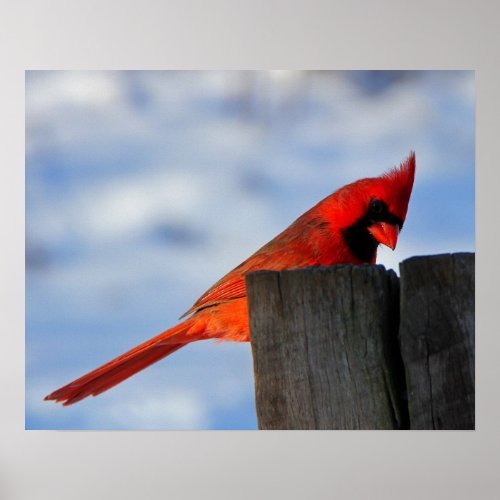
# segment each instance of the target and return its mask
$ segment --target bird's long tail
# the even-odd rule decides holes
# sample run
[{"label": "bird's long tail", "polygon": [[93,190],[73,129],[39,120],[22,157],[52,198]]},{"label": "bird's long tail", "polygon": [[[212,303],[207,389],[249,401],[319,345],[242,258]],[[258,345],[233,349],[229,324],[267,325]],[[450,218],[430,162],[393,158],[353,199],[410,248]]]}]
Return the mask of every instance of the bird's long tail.
[{"label": "bird's long tail", "polygon": [[111,388],[145,368],[165,357],[192,341],[200,338],[192,331],[195,324],[192,317],[187,320],[147,341],[130,350],[107,363],[53,392],[43,399],[48,400],[54,400],[58,402],[62,402],[64,406],[75,403],[91,395],[95,396]]}]

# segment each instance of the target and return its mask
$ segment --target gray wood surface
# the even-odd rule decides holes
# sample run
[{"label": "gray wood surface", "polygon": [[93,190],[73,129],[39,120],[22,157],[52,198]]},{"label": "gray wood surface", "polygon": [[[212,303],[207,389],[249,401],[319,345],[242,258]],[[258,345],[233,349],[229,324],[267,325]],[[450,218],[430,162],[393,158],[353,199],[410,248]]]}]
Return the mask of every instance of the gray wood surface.
[{"label": "gray wood surface", "polygon": [[401,288],[401,319],[400,332],[401,352],[406,372],[409,412],[412,429],[474,429],[475,416],[474,379],[474,253],[469,253],[452,254],[409,258],[400,264]]},{"label": "gray wood surface", "polygon": [[401,383],[404,379],[397,346],[398,310],[398,279],[393,271],[387,271],[381,266],[358,266],[344,265],[277,272],[261,271],[247,275],[247,285],[255,379],[257,415],[260,429],[397,429],[405,426],[404,410],[400,406]]}]

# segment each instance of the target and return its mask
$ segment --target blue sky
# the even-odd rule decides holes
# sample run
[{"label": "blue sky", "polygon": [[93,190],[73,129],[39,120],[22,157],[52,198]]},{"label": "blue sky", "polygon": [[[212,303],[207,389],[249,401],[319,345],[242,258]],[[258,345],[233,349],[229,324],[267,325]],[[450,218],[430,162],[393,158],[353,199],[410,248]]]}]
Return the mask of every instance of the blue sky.
[{"label": "blue sky", "polygon": [[412,149],[417,153],[417,175],[407,218],[396,252],[381,248],[378,262],[396,270],[399,262],[414,255],[474,250],[474,73],[465,71],[393,72],[93,72],[37,72],[26,73],[26,429],[256,429],[251,351],[248,344],[201,342],[190,345],[102,395],[66,408],[41,400],[48,393],[172,325],[208,287],[319,200],[341,186],[362,177],[376,176],[403,160]]}]

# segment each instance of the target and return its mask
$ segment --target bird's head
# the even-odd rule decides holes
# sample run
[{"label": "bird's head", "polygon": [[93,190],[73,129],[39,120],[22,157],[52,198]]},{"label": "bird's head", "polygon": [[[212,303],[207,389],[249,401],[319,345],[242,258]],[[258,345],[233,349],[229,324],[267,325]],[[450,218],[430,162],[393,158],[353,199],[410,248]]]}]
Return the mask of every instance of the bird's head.
[{"label": "bird's head", "polygon": [[399,234],[405,220],[415,175],[415,155],[413,151],[404,162],[379,177],[362,179],[346,186],[334,193],[335,205],[334,213],[331,214],[353,256],[364,262],[375,262],[377,244],[383,244],[394,250],[396,246]]}]

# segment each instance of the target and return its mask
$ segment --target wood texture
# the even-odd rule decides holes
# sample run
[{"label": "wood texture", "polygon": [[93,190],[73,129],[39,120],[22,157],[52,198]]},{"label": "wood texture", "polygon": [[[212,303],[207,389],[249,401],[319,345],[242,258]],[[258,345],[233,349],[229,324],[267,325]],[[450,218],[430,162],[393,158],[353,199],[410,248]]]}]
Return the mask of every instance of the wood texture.
[{"label": "wood texture", "polygon": [[409,258],[400,264],[401,286],[401,314],[400,337],[402,358],[405,366],[411,429],[474,429],[475,414],[474,403],[474,254],[470,253]]},{"label": "wood texture", "polygon": [[396,429],[405,427],[404,411],[400,404],[401,384],[404,378],[397,347],[398,309],[398,279],[394,272],[385,270],[382,266],[358,266],[344,265],[277,272],[261,271],[247,275],[247,285],[255,378],[257,414],[260,429]]}]

